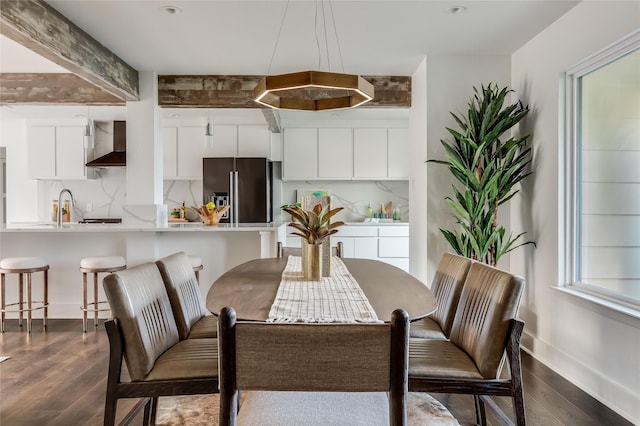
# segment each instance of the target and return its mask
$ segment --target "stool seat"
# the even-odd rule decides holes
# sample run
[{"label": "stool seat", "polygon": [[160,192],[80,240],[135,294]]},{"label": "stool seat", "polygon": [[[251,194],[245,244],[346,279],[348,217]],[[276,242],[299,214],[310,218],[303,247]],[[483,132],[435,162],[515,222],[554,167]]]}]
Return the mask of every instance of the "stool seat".
[{"label": "stool seat", "polygon": [[113,268],[117,268],[121,267],[126,266],[126,261],[124,257],[120,256],[101,256],[97,257],[88,257],[81,259],[80,266],[83,269],[88,269],[109,270]]},{"label": "stool seat", "polygon": [[[49,266],[47,261],[40,257],[9,257],[0,260],[0,302],[1,322],[0,329],[4,334],[5,328],[6,312],[14,312],[18,313],[18,321],[20,328],[23,324],[23,313],[27,312],[27,332],[31,333],[32,311],[43,309],[43,329],[46,331],[48,315],[48,274]],[[18,301],[14,303],[6,303],[6,274],[18,274]],[[43,272],[43,300],[33,300],[32,295],[32,273]],[[24,287],[26,283],[26,301],[24,297]]]},{"label": "stool seat", "polygon": [[[80,307],[83,313],[83,332],[87,333],[88,313],[92,311],[94,318],[94,327],[98,327],[99,312],[109,311],[108,302],[99,299],[98,273],[108,273],[117,272],[126,269],[126,259],[122,256],[95,256],[91,257],[82,258],[80,262],[80,271],[83,279],[82,283],[83,293],[82,305]],[[88,280],[87,274],[93,274],[93,302],[88,302]]]},{"label": "stool seat", "polygon": [[0,261],[0,269],[11,271],[16,270],[23,270],[38,269],[48,267],[48,263],[45,259],[38,257],[8,257],[10,258],[5,258]]}]

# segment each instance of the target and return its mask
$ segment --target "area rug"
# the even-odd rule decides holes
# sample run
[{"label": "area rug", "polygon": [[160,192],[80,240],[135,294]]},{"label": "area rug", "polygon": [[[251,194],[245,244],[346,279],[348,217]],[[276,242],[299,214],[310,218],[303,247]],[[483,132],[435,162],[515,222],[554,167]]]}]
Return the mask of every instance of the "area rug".
[{"label": "area rug", "polygon": [[[167,426],[178,426],[182,425],[197,426],[213,426],[218,425],[218,395],[199,395],[195,396],[160,397],[157,415],[156,425]],[[448,426],[459,426],[458,422],[442,404],[426,393],[410,393],[408,399],[408,425]]]}]

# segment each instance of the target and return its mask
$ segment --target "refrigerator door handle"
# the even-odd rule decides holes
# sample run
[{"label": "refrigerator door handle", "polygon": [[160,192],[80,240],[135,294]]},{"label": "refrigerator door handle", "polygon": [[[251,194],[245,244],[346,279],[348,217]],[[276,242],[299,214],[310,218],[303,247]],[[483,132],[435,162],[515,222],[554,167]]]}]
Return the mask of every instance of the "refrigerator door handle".
[{"label": "refrigerator door handle", "polygon": [[233,189],[234,187],[234,172],[230,170],[229,175],[229,196],[228,200],[229,210],[229,223],[232,224],[234,223],[235,207],[235,194]]},{"label": "refrigerator door handle", "polygon": [[239,223],[239,193],[238,189],[239,183],[239,174],[236,170],[234,173],[234,200],[235,220],[235,224],[238,225]]}]

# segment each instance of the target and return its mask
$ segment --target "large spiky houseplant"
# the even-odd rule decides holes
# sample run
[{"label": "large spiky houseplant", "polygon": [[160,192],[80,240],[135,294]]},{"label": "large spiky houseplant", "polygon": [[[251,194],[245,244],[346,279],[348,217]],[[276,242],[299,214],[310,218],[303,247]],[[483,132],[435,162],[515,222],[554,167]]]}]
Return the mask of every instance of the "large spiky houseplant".
[{"label": "large spiky houseplant", "polygon": [[535,243],[531,241],[518,242],[525,233],[507,234],[505,228],[498,223],[498,208],[520,192],[516,185],[531,173],[532,150],[528,143],[530,136],[513,137],[508,131],[528,114],[529,108],[518,101],[512,104],[507,103],[507,97],[513,91],[506,87],[500,89],[497,85],[489,83],[486,87],[482,86],[480,90],[474,87],[474,95],[469,99],[467,117],[451,114],[458,125],[458,130],[447,128],[452,140],[440,140],[446,152],[445,160],[428,160],[431,162],[446,165],[458,184],[453,185],[453,197],[446,197],[458,225],[458,230],[439,229],[454,250],[459,254],[494,266],[502,255],[520,246]]}]

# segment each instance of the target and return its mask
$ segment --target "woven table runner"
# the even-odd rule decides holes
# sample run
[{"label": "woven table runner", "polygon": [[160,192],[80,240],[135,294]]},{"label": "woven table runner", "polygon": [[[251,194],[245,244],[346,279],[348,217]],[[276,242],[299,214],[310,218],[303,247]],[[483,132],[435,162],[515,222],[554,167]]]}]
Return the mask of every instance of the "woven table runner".
[{"label": "woven table runner", "polygon": [[382,322],[377,316],[364,293],[354,278],[349,272],[340,258],[335,256],[331,256],[331,276],[323,278],[319,281],[307,281],[303,279],[301,256],[289,256],[276,297],[269,313],[268,322],[340,322],[344,323],[359,322]]}]

